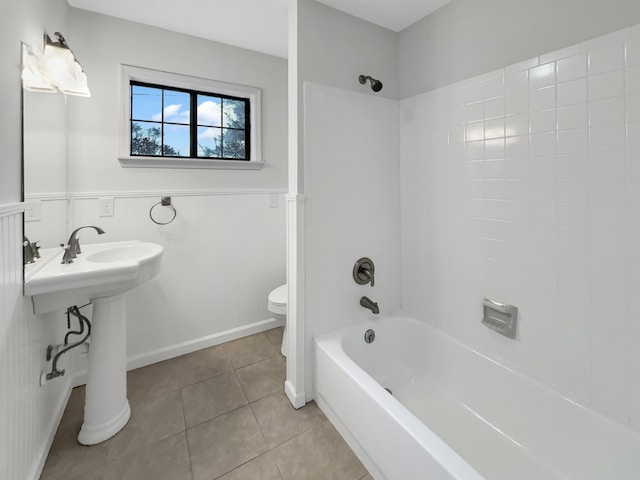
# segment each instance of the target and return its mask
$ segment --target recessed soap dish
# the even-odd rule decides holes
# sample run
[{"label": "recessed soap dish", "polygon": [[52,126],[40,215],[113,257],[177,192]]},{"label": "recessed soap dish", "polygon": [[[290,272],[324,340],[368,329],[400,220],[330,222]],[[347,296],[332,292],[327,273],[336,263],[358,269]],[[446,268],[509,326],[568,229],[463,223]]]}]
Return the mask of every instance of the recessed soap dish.
[{"label": "recessed soap dish", "polygon": [[515,339],[517,326],[517,314],[518,310],[516,306],[501,303],[488,298],[483,298],[483,318],[481,323],[493,330],[511,339]]}]

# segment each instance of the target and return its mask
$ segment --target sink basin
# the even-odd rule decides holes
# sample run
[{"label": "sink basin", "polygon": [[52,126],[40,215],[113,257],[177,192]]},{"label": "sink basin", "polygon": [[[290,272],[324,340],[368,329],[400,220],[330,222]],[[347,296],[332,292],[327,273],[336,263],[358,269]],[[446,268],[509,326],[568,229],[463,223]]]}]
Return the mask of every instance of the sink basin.
[{"label": "sink basin", "polygon": [[45,313],[65,309],[70,306],[84,304],[93,299],[113,296],[127,291],[149,280],[159,272],[163,250],[162,246],[156,244],[136,241],[81,245],[83,252],[71,264],[61,264],[62,251],[25,282],[24,291],[25,295],[33,297],[34,309],[35,313]]},{"label": "sink basin", "polygon": [[144,243],[133,245],[119,246],[95,252],[87,256],[86,260],[89,262],[95,262],[102,263],[109,262],[132,261],[144,260],[155,254],[158,246],[154,244]]}]

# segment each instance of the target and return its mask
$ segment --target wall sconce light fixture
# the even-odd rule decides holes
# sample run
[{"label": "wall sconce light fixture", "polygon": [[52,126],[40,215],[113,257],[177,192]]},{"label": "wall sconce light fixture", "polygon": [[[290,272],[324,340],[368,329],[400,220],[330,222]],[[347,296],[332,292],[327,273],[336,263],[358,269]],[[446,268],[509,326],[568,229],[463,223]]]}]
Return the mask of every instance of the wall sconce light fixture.
[{"label": "wall sconce light fixture", "polygon": [[58,41],[54,43],[46,33],[44,37],[45,42],[43,57],[38,57],[31,48],[23,44],[23,70],[22,74],[23,86],[26,90],[42,92],[52,92],[59,91],[67,95],[72,95],[88,97],[90,96],[86,75],[61,33],[55,32],[55,36]]}]

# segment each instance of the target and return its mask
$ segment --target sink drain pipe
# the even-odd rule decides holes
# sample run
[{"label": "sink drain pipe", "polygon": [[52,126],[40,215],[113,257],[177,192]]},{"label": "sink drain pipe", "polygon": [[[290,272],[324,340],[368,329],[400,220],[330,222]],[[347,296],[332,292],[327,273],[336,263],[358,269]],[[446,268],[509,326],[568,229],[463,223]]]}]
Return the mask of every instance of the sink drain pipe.
[{"label": "sink drain pipe", "polygon": [[[57,370],[57,362],[61,355],[85,343],[91,333],[91,322],[80,311],[80,307],[74,306],[68,308],[66,313],[67,317],[67,324],[69,329],[71,328],[70,323],[70,316],[72,315],[78,319],[80,328],[77,330],[71,330],[65,335],[64,342],[64,347],[53,357],[52,368],[51,372],[46,374],[45,379],[48,381],[56,378],[65,374],[65,370]],[[70,344],[68,343],[70,335],[82,335],[85,331],[85,323],[86,325],[86,333],[84,337],[77,342]],[[54,347],[50,344],[47,349],[47,360],[49,360],[52,351]]]}]

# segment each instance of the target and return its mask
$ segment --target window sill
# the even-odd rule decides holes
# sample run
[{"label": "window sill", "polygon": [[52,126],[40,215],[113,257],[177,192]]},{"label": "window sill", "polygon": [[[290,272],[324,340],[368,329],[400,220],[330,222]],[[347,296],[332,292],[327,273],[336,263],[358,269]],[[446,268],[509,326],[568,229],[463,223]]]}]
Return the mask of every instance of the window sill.
[{"label": "window sill", "polygon": [[247,170],[259,170],[264,166],[264,162],[260,161],[230,160],[207,159],[191,158],[170,158],[148,157],[138,156],[134,157],[128,156],[119,156],[120,165],[124,168],[134,168],[138,167],[145,168],[164,168],[205,169]]}]

